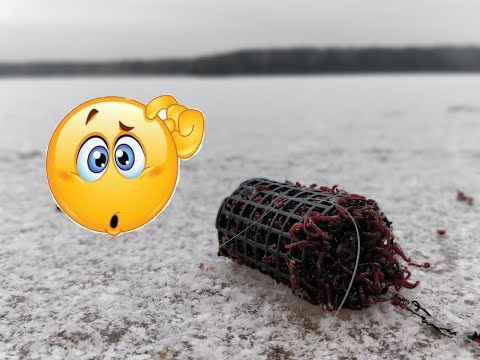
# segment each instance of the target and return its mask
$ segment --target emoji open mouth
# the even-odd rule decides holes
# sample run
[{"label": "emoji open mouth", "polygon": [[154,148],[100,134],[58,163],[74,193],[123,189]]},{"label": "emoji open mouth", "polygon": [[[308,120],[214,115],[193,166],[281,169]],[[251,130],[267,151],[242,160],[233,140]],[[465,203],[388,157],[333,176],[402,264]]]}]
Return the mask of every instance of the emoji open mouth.
[{"label": "emoji open mouth", "polygon": [[118,217],[115,213],[115,215],[113,215],[110,221],[110,226],[113,230],[114,229],[117,227],[118,223]]},{"label": "emoji open mouth", "polygon": [[116,236],[120,234],[122,232],[122,228],[119,227],[119,221],[118,212],[111,217],[109,225],[110,226],[105,229],[105,232],[112,236]]}]

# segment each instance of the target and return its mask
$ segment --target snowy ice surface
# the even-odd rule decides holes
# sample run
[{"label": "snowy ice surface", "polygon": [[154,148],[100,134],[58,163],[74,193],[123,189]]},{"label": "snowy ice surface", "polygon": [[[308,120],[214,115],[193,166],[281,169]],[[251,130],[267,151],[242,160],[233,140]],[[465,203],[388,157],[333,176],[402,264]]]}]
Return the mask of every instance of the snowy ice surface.
[{"label": "snowy ice surface", "polygon": [[[399,243],[416,262],[431,261],[430,270],[415,269],[412,278],[422,280],[419,288],[401,292],[408,298],[417,299],[441,321],[461,331],[480,329],[480,205],[469,206],[455,200],[457,188],[480,200],[480,75],[460,75],[283,77],[233,78],[126,78],[20,79],[0,81],[0,185],[0,359],[53,359],[171,359],[329,359],[403,359],[472,359],[480,356],[472,346],[439,335],[406,311],[384,303],[362,311],[342,310],[338,319],[292,295],[287,287],[254,270],[217,257],[217,237],[214,221],[220,202],[245,179],[257,177],[333,185],[376,199],[393,222]],[[65,114],[79,103],[98,96],[119,95],[145,102],[163,93],[173,93],[183,104],[203,110],[206,118],[206,134],[202,150],[192,159],[181,162],[181,177],[173,200],[160,216],[139,230],[116,237],[93,233],[76,225],[55,208],[45,176],[45,152],[52,131]],[[435,233],[440,227],[448,232],[444,238]]]}]

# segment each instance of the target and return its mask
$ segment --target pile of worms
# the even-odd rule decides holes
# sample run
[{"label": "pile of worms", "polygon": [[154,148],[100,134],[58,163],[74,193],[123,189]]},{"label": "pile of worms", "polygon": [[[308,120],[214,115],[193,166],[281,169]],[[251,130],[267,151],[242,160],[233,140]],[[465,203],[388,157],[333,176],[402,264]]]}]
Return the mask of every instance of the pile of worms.
[{"label": "pile of worms", "polygon": [[[309,248],[309,256],[305,268],[300,269],[290,260],[291,280],[290,285],[291,289],[301,289],[300,294],[312,303],[324,305],[327,310],[337,309],[353,274],[356,257],[357,240],[353,223],[347,212],[353,217],[357,225],[361,241],[360,258],[353,284],[344,306],[351,309],[359,310],[377,302],[390,301],[390,297],[382,297],[391,286],[397,291],[403,288],[414,289],[420,281],[410,282],[411,271],[399,261],[403,260],[409,265],[429,268],[428,262],[422,265],[414,264],[397,243],[392,233],[389,221],[383,218],[375,201],[356,194],[349,194],[343,191],[343,195],[335,203],[336,214],[328,215],[312,212],[306,214],[303,221],[295,224],[290,228],[289,233],[294,242],[284,246],[289,250],[298,247]],[[330,189],[321,186],[319,190],[341,193],[335,186]]]},{"label": "pile of worms", "polygon": [[[220,246],[219,255],[258,269],[290,287],[294,294],[313,304],[320,305],[326,310],[331,311],[339,308],[344,301],[343,307],[359,310],[380,302],[389,301],[396,304],[394,299],[387,293],[390,288],[397,290],[415,288],[420,282],[410,280],[411,273],[409,265],[428,268],[430,264],[415,264],[405,254],[393,236],[391,224],[381,211],[376,201],[357,194],[350,194],[334,186],[330,188],[313,184],[309,188],[288,182],[283,185],[307,191],[313,195],[309,198],[323,203],[329,199],[331,205],[327,211],[316,211],[309,201],[302,205],[289,206],[297,198],[285,196],[279,189],[278,182],[254,185],[251,191],[241,190],[236,197],[227,199],[220,210],[217,225]],[[355,265],[357,261],[357,229],[360,240],[360,254],[355,274]],[[256,203],[270,206],[256,206],[252,211],[246,209]],[[296,220],[292,222],[289,214],[294,212]],[[243,224],[242,219],[247,217],[251,219]],[[270,235],[275,229],[279,236]]]}]

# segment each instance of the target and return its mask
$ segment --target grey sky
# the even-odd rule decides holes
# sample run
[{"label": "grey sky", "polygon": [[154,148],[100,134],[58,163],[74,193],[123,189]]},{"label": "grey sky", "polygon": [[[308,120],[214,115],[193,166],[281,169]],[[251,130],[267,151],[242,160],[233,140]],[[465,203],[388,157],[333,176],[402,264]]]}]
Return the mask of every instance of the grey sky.
[{"label": "grey sky", "polygon": [[63,0],[1,0],[0,5],[0,61],[43,59],[115,59],[148,58],[196,55],[249,47],[321,46],[332,45],[390,45],[433,44],[480,45],[480,2],[476,0],[449,1],[441,0],[303,0],[199,0],[145,1],[123,0],[112,1],[98,0],[69,1]]}]

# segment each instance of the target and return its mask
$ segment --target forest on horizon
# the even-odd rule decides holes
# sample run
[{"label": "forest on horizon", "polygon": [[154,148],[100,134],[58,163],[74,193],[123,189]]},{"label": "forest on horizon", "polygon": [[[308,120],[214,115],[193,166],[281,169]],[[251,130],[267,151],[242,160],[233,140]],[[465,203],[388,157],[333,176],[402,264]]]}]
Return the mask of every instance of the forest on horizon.
[{"label": "forest on horizon", "polygon": [[243,50],[220,54],[190,58],[179,58],[151,60],[93,61],[52,61],[0,63],[0,76],[6,77],[23,76],[57,76],[128,75],[183,75],[206,76],[237,75],[302,74],[351,73],[398,73],[421,72],[480,72],[480,47],[458,47],[440,46],[438,47],[415,47],[395,48],[383,47],[361,48],[304,48],[282,49],[259,49]]}]

